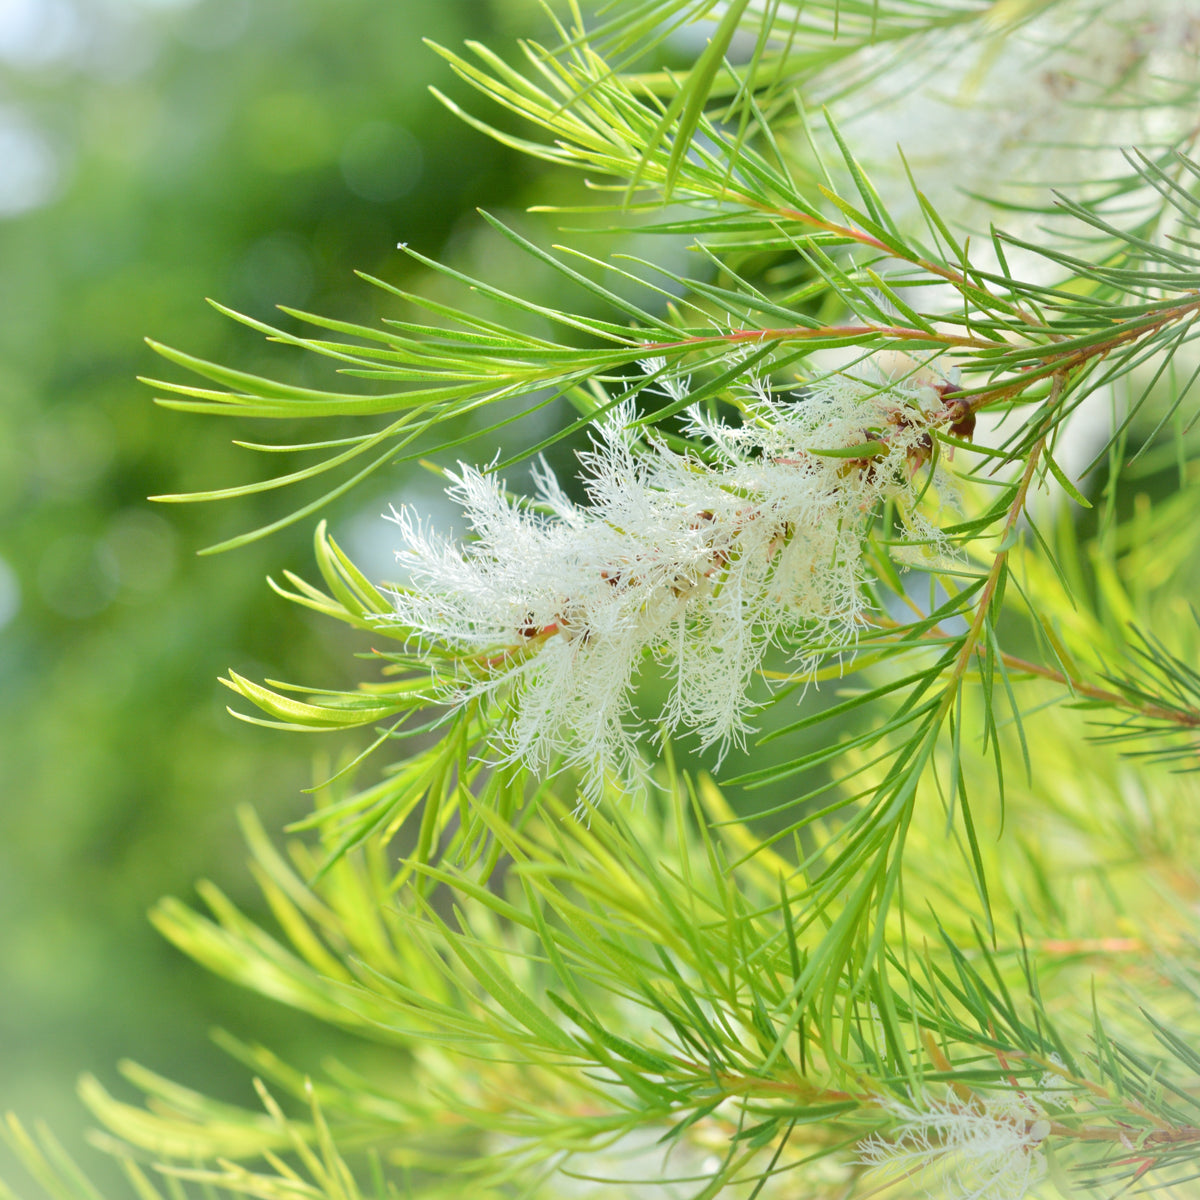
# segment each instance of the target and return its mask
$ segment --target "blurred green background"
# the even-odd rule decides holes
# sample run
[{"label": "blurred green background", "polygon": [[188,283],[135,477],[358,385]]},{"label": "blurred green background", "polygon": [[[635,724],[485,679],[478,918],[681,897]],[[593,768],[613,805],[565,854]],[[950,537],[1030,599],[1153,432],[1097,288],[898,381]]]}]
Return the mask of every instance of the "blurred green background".
[{"label": "blurred green background", "polygon": [[[222,1097],[250,1100],[244,1073],[207,1040],[213,1024],[302,1050],[304,1027],[203,974],[160,940],[144,919],[147,907],[165,892],[190,897],[195,877],[210,876],[253,912],[257,908],[233,814],[238,803],[253,802],[270,830],[305,810],[314,743],[238,724],[226,714],[221,672],[334,684],[345,681],[350,644],[335,630],[275,598],[263,578],[289,567],[311,576],[311,519],[239,552],[198,560],[197,549],[289,510],[298,497],[275,494],[227,505],[152,506],[145,496],[241,482],[267,467],[229,440],[280,432],[161,411],[134,376],[173,372],[143,345],[143,336],[252,370],[281,358],[202,302],[207,295],[257,317],[270,317],[277,302],[368,321],[387,298],[352,276],[357,267],[401,283],[413,273],[396,242],[476,268],[501,252],[479,233],[473,206],[520,209],[532,167],[458,124],[426,91],[430,81],[462,98],[464,90],[420,37],[455,46],[470,37],[506,44],[541,21],[532,0],[0,0],[0,830],[0,1108],[47,1121],[101,1179],[106,1165],[81,1143],[87,1117],[73,1096],[78,1073],[91,1070],[122,1094],[114,1064],[123,1056]],[[364,520],[361,494],[330,510],[336,528]]]}]

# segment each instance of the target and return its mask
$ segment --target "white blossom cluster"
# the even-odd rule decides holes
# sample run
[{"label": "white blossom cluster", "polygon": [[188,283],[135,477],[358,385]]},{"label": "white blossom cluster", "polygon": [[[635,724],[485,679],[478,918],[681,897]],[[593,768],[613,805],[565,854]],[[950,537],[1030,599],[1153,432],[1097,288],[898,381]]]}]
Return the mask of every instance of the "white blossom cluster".
[{"label": "white blossom cluster", "polygon": [[974,1097],[967,1102],[952,1095],[944,1100],[928,1101],[920,1108],[889,1099],[884,1107],[901,1121],[900,1129],[889,1139],[874,1135],[859,1145],[860,1162],[884,1170],[891,1177],[915,1177],[930,1191],[951,1200],[1021,1200],[1045,1172],[1045,1157],[1040,1147],[1051,1130],[1048,1122],[1037,1117],[1014,1097]]},{"label": "white blossom cluster", "polygon": [[[742,426],[731,427],[691,412],[689,433],[709,448],[703,457],[676,453],[652,436],[640,442],[632,404],[620,405],[595,430],[592,449],[579,454],[588,503],[573,503],[544,462],[535,469],[536,500],[513,500],[499,478],[462,464],[447,495],[463,506],[475,537],[464,545],[433,532],[410,508],[393,513],[406,543],[398,554],[412,585],[396,595],[396,618],[424,644],[449,648],[458,658],[455,674],[441,680],[443,699],[460,702],[477,695],[504,695],[510,704],[501,747],[506,756],[541,770],[555,761],[582,771],[586,799],[597,797],[607,773],[634,782],[641,769],[630,699],[637,671],[649,657],[663,663],[672,684],[660,725],[697,731],[704,745],[726,747],[744,736],[750,680],[769,644],[787,643],[801,673],[809,673],[823,652],[851,642],[863,616],[861,540],[871,512],[882,497],[894,497],[908,510],[929,445],[921,405],[931,390],[840,380],[784,401],[757,383]],[[861,457],[831,457],[812,452],[869,446]],[[920,537],[936,541],[936,534],[916,514],[908,516]],[[683,397],[686,383],[672,382],[671,393]]]},{"label": "white blossom cluster", "polygon": [[[967,195],[1044,205],[1049,187],[1069,189],[1129,173],[1121,153],[1133,145],[1150,152],[1194,134],[1200,62],[1200,0],[997,0],[986,20],[986,36],[980,41],[977,21],[939,31],[916,50],[881,44],[869,53],[874,83],[855,90],[856,114],[840,110],[851,145],[880,181],[895,182],[895,194],[907,193],[905,169],[895,149],[899,145],[922,190],[962,223],[986,228],[995,210]],[[1031,237],[1046,224],[1045,213],[1005,212],[1003,225]],[[957,192],[963,199],[956,213],[948,202]],[[921,220],[913,200],[912,219]]]}]

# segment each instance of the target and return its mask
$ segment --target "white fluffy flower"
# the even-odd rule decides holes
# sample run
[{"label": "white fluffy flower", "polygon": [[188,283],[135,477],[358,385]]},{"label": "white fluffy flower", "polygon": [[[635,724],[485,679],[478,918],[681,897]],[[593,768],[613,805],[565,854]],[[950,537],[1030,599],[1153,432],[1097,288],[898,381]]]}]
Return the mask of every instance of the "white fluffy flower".
[{"label": "white fluffy flower", "polygon": [[[394,514],[407,543],[399,555],[412,586],[396,596],[396,618],[423,640],[454,649],[462,669],[443,682],[450,699],[505,692],[512,704],[503,735],[506,754],[541,769],[559,758],[583,771],[588,798],[595,798],[608,771],[630,780],[640,769],[630,699],[635,674],[650,655],[668,666],[673,687],[661,721],[668,728],[688,727],[723,749],[744,735],[750,679],[768,645],[779,640],[792,647],[800,672],[809,672],[824,651],[853,639],[863,608],[861,538],[871,511],[882,496],[903,498],[928,446],[917,391],[843,381],[786,403],[761,394],[738,429],[692,414],[691,431],[710,446],[705,459],[674,453],[656,439],[639,446],[631,405],[620,406],[597,430],[592,449],[581,454],[588,504],[572,503],[544,463],[535,470],[536,501],[513,501],[497,478],[462,464],[448,492],[465,510],[475,537],[463,546],[429,531],[409,509]],[[812,452],[865,446],[862,457],[831,457]]]},{"label": "white fluffy flower", "polygon": [[1050,1130],[1049,1122],[1037,1118],[1014,1097],[975,1097],[966,1102],[952,1095],[943,1101],[928,1101],[920,1108],[889,1099],[884,1107],[901,1121],[900,1129],[889,1139],[874,1135],[859,1145],[860,1162],[886,1171],[890,1177],[916,1177],[929,1191],[954,1200],[1021,1200],[1046,1171],[1041,1146]]},{"label": "white fluffy flower", "polygon": [[[1121,151],[1135,145],[1150,152],[1188,136],[1195,126],[1196,80],[1200,65],[1200,0],[997,0],[985,20],[939,31],[919,45],[882,43],[868,52],[869,69],[875,82],[855,92],[856,111],[839,110],[848,141],[879,183],[894,183],[899,196],[907,191],[905,168],[895,150],[899,143],[921,189],[947,214],[966,224],[986,229],[996,210],[965,195],[1043,206],[1050,187],[1071,188],[1129,173]],[[1046,213],[1005,212],[1003,226],[1033,238],[1047,223]],[[910,217],[925,228],[913,200]]]}]

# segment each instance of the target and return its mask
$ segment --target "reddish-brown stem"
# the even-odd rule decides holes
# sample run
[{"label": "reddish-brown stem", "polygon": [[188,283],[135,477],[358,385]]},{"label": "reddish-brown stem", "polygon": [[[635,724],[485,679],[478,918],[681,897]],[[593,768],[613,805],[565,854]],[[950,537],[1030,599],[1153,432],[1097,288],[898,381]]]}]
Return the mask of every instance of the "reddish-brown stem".
[{"label": "reddish-brown stem", "polygon": [[[748,207],[852,240],[886,255],[920,268],[961,290],[967,288],[978,291],[988,291],[982,283],[969,281],[962,273],[944,265],[917,256],[904,254],[876,237],[849,226],[840,225],[793,208],[772,206],[756,201],[748,196],[742,195],[737,198]],[[1008,310],[1025,324],[1044,329],[1045,324],[1014,303]]]},{"label": "reddish-brown stem", "polygon": [[[780,1096],[790,1098],[802,1098],[810,1105],[851,1101],[861,1103],[872,1103],[877,1099],[869,1094],[856,1094],[850,1092],[817,1088],[806,1082],[792,1082],[726,1073],[717,1075],[717,1082],[727,1094],[742,1096]],[[705,1065],[695,1064],[695,1071],[702,1076],[709,1076],[709,1070]]]},{"label": "reddish-brown stem", "polygon": [[1136,953],[1145,952],[1148,948],[1145,942],[1139,939],[1126,937],[1103,937],[1097,938],[1063,939],[1044,939],[1033,944],[1034,951],[1052,954],[1075,955]]},{"label": "reddish-brown stem", "polygon": [[[1042,434],[1035,443],[1029,454],[1001,535],[1001,547],[997,552],[976,606],[975,616],[955,664],[952,675],[954,681],[961,680],[982,633],[991,601],[1000,580],[1010,547],[1007,543],[1025,506],[1026,498],[1045,444],[1046,435]],[[1057,375],[1046,405],[1047,412],[1053,408],[1062,393],[1065,382],[1063,375]]]},{"label": "reddish-brown stem", "polygon": [[1049,1121],[1050,1134],[1061,1137],[1087,1141],[1119,1142],[1131,1146],[1136,1145],[1142,1148],[1186,1144],[1192,1142],[1200,1142],[1200,1128],[1191,1126],[1171,1127],[1156,1130],[1144,1135],[1134,1130],[1114,1127],[1076,1126],[1058,1121]]},{"label": "reddish-brown stem", "polygon": [[1053,346],[1045,346],[1047,362],[1043,368],[1024,375],[1014,382],[962,398],[972,411],[977,411],[984,406],[1023,392],[1032,384],[1048,377],[1062,375],[1094,358],[1106,356],[1119,346],[1130,341],[1135,341],[1189,315],[1200,313],[1200,298],[1162,310],[1155,320],[1145,325],[1125,328],[1121,333],[1103,342],[1067,353],[1056,352]]},{"label": "reddish-brown stem", "polygon": [[905,326],[862,325],[808,326],[732,330],[727,333],[691,336],[668,342],[648,342],[639,346],[639,350],[654,354],[664,350],[678,349],[715,342],[792,341],[810,338],[841,338],[858,341],[873,335],[882,335],[899,339],[942,343],[946,345],[983,349],[994,349],[1005,344],[995,340],[945,333],[938,333]]},{"label": "reddish-brown stem", "polygon": [[[958,398],[952,393],[944,393],[947,402],[943,409],[929,415],[928,424],[933,427],[961,421],[965,412],[975,412],[991,404],[1019,395],[1035,383],[1049,377],[1062,381],[1075,368],[1094,358],[1106,356],[1119,346],[1137,340],[1187,316],[1200,314],[1199,298],[1162,310],[1150,323],[1125,328],[1111,339],[1064,354],[1052,344],[1043,347],[1047,361],[1044,367],[1027,373],[1014,381]],[[737,343],[775,341],[795,341],[816,338],[844,338],[853,342],[876,336],[978,349],[994,349],[1008,345],[1002,341],[945,333],[934,333],[906,326],[862,325],[741,329],[709,335],[697,335],[672,341],[642,343],[640,350],[650,355],[663,351],[706,345],[714,342]]]},{"label": "reddish-brown stem", "polygon": [[[1026,660],[1002,650],[997,657],[1007,670],[1042,678],[1062,685],[1075,694],[1107,704],[1128,709],[1148,718],[1170,722],[1185,728],[1200,728],[1200,711],[1170,708],[1150,703],[1143,703],[1124,694],[1083,681],[1058,670]],[[938,626],[920,635],[922,640],[943,641],[949,636]],[[884,615],[872,617],[872,624],[889,628],[903,628],[900,623]]]},{"label": "reddish-brown stem", "polygon": [[[861,325],[734,330],[727,334],[686,338],[671,342],[646,343],[643,348],[649,352],[683,348],[716,340],[736,342],[776,340],[800,340],[819,337],[844,337],[857,340],[871,335],[979,349],[1005,347],[1009,344],[1001,339],[939,333],[903,326]],[[1054,347],[1060,335],[1050,335],[1050,344],[1044,347],[1046,362],[1044,368],[1024,375],[1017,381],[961,398],[972,411],[1022,392],[1033,383],[1051,376],[1061,376],[1091,359],[1103,357],[1122,344],[1139,339],[1200,310],[1200,297],[1161,311],[1144,325],[1129,325],[1111,339],[1063,354]],[[918,256],[906,255],[871,234],[808,214],[798,209],[773,207],[746,196],[738,196],[739,203],[851,240],[917,267],[959,288],[981,289],[958,271]],[[1047,326],[1015,304],[1010,311],[1023,322],[1044,332]]]},{"label": "reddish-brown stem", "polygon": [[[1159,1127],[1147,1133],[1126,1127],[1079,1125],[1060,1120],[1048,1121],[1050,1135],[1077,1141],[1097,1141],[1121,1143],[1142,1148],[1163,1147],[1200,1142],[1200,1127],[1190,1126],[1173,1127],[1134,1106],[1130,1110]],[[818,1088],[806,1083],[796,1083],[721,1073],[717,1078],[718,1085],[730,1096],[755,1097],[781,1097],[803,1101],[807,1106],[848,1101],[867,1107],[887,1107],[880,1096],[869,1092],[860,1093]],[[952,1083],[951,1088],[963,1104],[981,1103],[973,1089],[962,1083]],[[940,1072],[951,1070],[950,1064],[939,1053],[934,1064]],[[1107,1090],[1093,1086],[1088,1089],[1108,1099]],[[708,1070],[695,1063],[697,1073],[707,1076]],[[1035,1123],[1031,1117],[1027,1125]]]},{"label": "reddish-brown stem", "polygon": [[1190,710],[1174,709],[1150,703],[1142,703],[1122,694],[1077,680],[1059,671],[1033,663],[1009,654],[1001,653],[1000,658],[1007,668],[1062,683],[1077,694],[1106,703],[1127,708],[1149,718],[1171,722],[1187,728],[1200,728],[1200,713]]}]

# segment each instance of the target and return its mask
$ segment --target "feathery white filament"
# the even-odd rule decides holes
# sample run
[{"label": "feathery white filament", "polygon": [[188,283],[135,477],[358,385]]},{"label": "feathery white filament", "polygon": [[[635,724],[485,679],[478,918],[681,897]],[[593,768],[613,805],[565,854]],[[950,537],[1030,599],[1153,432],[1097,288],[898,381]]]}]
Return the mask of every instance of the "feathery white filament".
[{"label": "feathery white filament", "polygon": [[[986,229],[996,210],[973,197],[1000,198],[1016,206],[1004,214],[1005,228],[1044,243],[1046,223],[1057,224],[1042,208],[1049,187],[1073,189],[1128,173],[1123,151],[1134,145],[1153,153],[1188,136],[1195,123],[1195,81],[1200,63],[1200,0],[1061,0],[1055,3],[993,3],[982,30],[974,23],[946,29],[918,44],[881,42],[866,55],[875,80],[857,88],[855,115],[842,114],[845,132],[858,157],[878,181],[895,181],[897,196],[905,195],[910,167],[925,194],[936,197],[947,219]],[[915,200],[908,216],[925,228]],[[1020,206],[1031,203],[1040,210],[1024,215]]]},{"label": "feathery white filament", "polygon": [[938,1193],[952,1200],[1021,1200],[1044,1173],[1045,1161],[1041,1146],[1050,1129],[1047,1121],[1030,1119],[1032,1114],[1011,1097],[975,1098],[967,1102],[951,1096],[942,1101],[927,1101],[923,1109],[889,1099],[884,1106],[903,1123],[891,1140],[874,1135],[859,1145],[860,1162],[895,1175],[916,1176],[927,1186],[937,1183]]},{"label": "feathery white filament", "polygon": [[[690,431],[711,447],[706,460],[673,452],[656,439],[639,446],[630,403],[619,407],[597,428],[591,449],[580,454],[588,503],[572,503],[544,462],[534,471],[535,502],[512,501],[500,480],[463,464],[447,493],[465,509],[475,538],[462,546],[432,533],[407,509],[393,514],[406,543],[399,555],[413,586],[396,596],[396,618],[422,639],[455,649],[464,665],[457,677],[442,680],[448,699],[507,692],[512,708],[503,736],[506,754],[541,769],[557,758],[582,770],[587,798],[595,798],[607,772],[632,781],[641,769],[630,705],[634,676],[648,655],[669,665],[673,688],[661,718],[667,728],[689,727],[723,750],[744,735],[750,679],[770,643],[790,645],[801,673],[810,672],[824,651],[852,640],[863,611],[861,534],[878,499],[911,491],[912,465],[928,447],[917,390],[842,381],[788,403],[758,394],[742,427],[732,428],[692,413]],[[811,451],[854,447],[870,441],[872,452],[861,459],[823,456]]]}]

